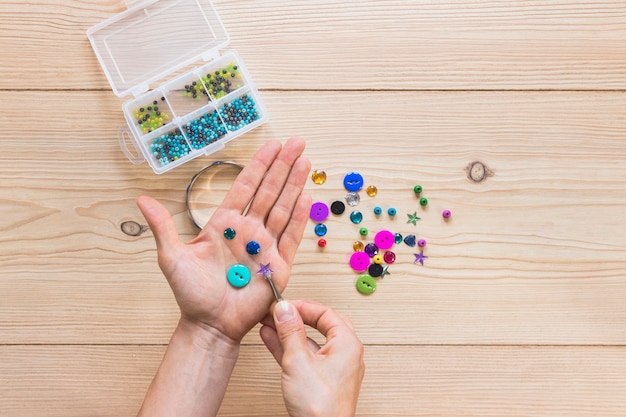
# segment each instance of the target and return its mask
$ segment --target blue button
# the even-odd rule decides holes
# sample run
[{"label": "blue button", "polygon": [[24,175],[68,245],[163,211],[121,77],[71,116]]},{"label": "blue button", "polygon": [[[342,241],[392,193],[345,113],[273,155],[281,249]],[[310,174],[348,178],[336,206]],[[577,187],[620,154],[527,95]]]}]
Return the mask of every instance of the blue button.
[{"label": "blue button", "polygon": [[344,178],[344,185],[345,189],[351,192],[356,192],[362,189],[364,184],[364,180],[361,174],[354,172],[349,172]]},{"label": "blue button", "polygon": [[230,267],[227,273],[227,279],[230,284],[235,288],[239,288],[243,287],[249,283],[251,279],[251,274],[249,269],[245,265],[237,264]]}]

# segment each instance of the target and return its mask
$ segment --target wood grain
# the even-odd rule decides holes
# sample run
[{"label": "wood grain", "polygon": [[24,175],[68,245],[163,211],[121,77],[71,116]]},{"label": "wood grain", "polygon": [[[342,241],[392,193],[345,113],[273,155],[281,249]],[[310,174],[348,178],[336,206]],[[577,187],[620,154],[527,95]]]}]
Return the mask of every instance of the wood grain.
[{"label": "wood grain", "polygon": [[[598,417],[621,416],[626,404],[624,397],[626,365],[624,347],[560,347],[540,346],[522,347],[498,346],[367,346],[366,351],[367,370],[360,397],[358,415],[372,417],[429,416],[495,416],[536,417],[550,415],[567,415],[573,417]],[[21,417],[37,415],[72,417],[133,415],[137,411],[164,351],[160,346],[1,346],[0,374],[5,382],[0,409],[2,415]],[[286,416],[280,391],[278,367],[263,346],[244,346],[224,400],[220,416]]]},{"label": "wood grain", "polygon": [[[626,154],[623,93],[428,93],[406,92],[368,93],[368,100],[360,100],[362,93],[270,93],[264,94],[273,120],[267,125],[233,142],[214,157],[244,162],[263,139],[283,139],[296,132],[308,139],[307,153],[315,167],[327,170],[328,182],[322,186],[306,185],[314,199],[328,202],[343,198],[342,177],[349,170],[358,170],[380,190],[377,198],[365,198],[358,208],[365,214],[365,223],[356,227],[344,216],[329,220],[328,248],[319,252],[311,224],[298,255],[288,294],[294,298],[315,298],[351,315],[366,343],[502,343],[597,344],[624,343],[626,284],[621,277],[626,265],[626,236],[621,215],[626,207],[625,169],[620,162]],[[7,111],[14,124],[3,131],[2,147],[27,150],[0,167],[0,172],[7,180],[0,188],[2,204],[0,249],[5,277],[0,283],[0,292],[8,295],[0,310],[7,343],[165,343],[178,315],[168,288],[156,266],[154,246],[150,233],[134,238],[121,233],[120,224],[127,220],[143,223],[133,199],[144,193],[161,198],[174,214],[181,233],[190,238],[195,232],[185,214],[183,190],[194,172],[213,158],[198,160],[157,178],[146,165],[136,167],[123,159],[114,136],[121,117],[118,106],[104,106],[106,93],[8,92],[8,99],[17,105]],[[363,224],[374,231],[387,227],[404,234],[417,233],[429,241],[426,267],[413,264],[413,249],[399,245],[397,262],[372,298],[360,297],[353,288],[356,276],[347,265],[351,246]],[[41,100],[76,115],[90,102],[100,117],[85,125],[63,118],[49,120],[45,136],[31,126],[36,119],[27,112]],[[411,186],[420,182],[431,201],[418,226],[406,225],[406,214],[417,209]],[[466,168],[474,160],[483,161],[494,173],[480,184],[468,180]],[[395,206],[399,213],[397,220],[372,215],[374,205]],[[445,208],[453,209],[452,221],[444,223],[439,213]]]},{"label": "wood grain", "polygon": [[[311,221],[298,252],[286,297],[316,299],[351,317],[366,348],[367,373],[358,409],[358,416],[426,416],[587,417],[622,416],[626,407],[626,280],[626,166],[626,10],[620,1],[351,1],[214,1],[231,39],[229,47],[241,54],[267,105],[271,121],[236,140],[211,157],[199,158],[158,177],[147,164],[133,165],[123,156],[116,136],[122,123],[121,100],[114,96],[85,35],[88,28],[125,9],[122,0],[6,1],[0,2],[0,179],[0,416],[131,416],[137,411],[178,318],[177,305],[156,263],[155,245],[149,229],[133,237],[121,231],[123,221],[146,226],[133,200],[144,193],[160,199],[169,209],[184,240],[196,235],[185,211],[184,190],[192,175],[213,160],[231,160],[244,164],[264,141],[297,135],[305,138],[313,168],[326,170],[329,179],[321,186],[308,182],[305,190],[317,200],[329,203],[345,196],[341,178],[349,171],[358,171],[379,190],[375,199],[362,195],[363,224],[351,224],[346,214],[328,219],[328,246],[320,251]],[[284,416],[277,366],[253,330],[246,338],[220,416]],[[383,228],[428,239],[425,265],[414,264],[413,248],[397,245],[397,260],[371,297],[358,295],[347,259],[363,225],[373,234]],[[421,209],[411,189],[419,182],[430,205]],[[397,208],[397,217],[373,215],[374,206]],[[414,226],[406,223],[406,214],[416,211],[422,219]],[[453,211],[449,222],[441,218],[442,209]]]},{"label": "wood grain", "polygon": [[[459,0],[443,2],[300,0],[280,3],[245,0],[234,2],[218,0],[214,3],[232,40],[229,46],[241,54],[262,89],[344,90],[349,89],[427,89],[626,89],[626,16],[621,2],[601,1],[524,1],[508,2]],[[86,29],[125,9],[121,1],[88,2],[75,0],[19,2],[13,0],[0,3],[0,45],[3,51],[3,64],[0,69],[0,89],[110,89],[86,38]]]}]

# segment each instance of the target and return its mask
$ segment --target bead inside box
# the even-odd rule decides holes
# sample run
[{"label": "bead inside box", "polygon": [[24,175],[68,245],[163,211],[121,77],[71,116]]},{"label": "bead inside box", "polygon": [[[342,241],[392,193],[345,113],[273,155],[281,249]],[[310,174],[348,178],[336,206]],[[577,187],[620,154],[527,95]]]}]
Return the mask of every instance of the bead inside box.
[{"label": "bead inside box", "polygon": [[132,130],[134,144],[157,173],[163,172],[201,155],[213,153],[229,141],[252,129],[267,120],[266,111],[256,89],[252,88],[241,60],[233,51],[215,61],[186,73],[141,96],[124,103],[123,108],[127,121]]},{"label": "bead inside box", "polygon": [[[135,97],[121,105],[127,124],[120,131],[119,137],[122,150],[133,163],[147,161],[158,175],[199,156],[211,154],[224,147],[227,142],[253,129],[268,120],[267,112],[259,93],[238,54],[233,51],[220,55],[218,51],[228,43],[228,36],[210,0],[146,0],[88,30],[88,37],[114,91],[120,97],[131,94]],[[183,73],[172,79],[167,77],[182,69]],[[136,152],[131,152],[127,146],[128,141],[134,145]]]}]

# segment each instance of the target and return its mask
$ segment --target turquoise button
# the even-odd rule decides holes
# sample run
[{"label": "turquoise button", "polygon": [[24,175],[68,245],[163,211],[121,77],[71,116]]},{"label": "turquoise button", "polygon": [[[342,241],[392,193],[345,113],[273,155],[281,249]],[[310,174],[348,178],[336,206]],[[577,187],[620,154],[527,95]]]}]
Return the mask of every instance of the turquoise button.
[{"label": "turquoise button", "polygon": [[239,288],[243,287],[249,283],[251,279],[251,274],[249,269],[245,265],[237,264],[230,267],[227,273],[227,279],[230,284],[235,288]]}]

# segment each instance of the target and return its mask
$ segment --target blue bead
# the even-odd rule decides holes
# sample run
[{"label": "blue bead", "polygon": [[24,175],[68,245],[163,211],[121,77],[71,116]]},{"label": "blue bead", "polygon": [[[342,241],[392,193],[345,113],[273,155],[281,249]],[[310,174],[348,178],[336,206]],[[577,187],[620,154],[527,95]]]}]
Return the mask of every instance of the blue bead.
[{"label": "blue bead", "polygon": [[382,208],[378,206],[376,206],[373,210],[374,214],[376,215],[380,215],[382,212]]},{"label": "blue bead", "polygon": [[394,208],[389,208],[387,212],[389,216],[395,216],[397,213],[396,209]]},{"label": "blue bead", "polygon": [[355,224],[359,224],[363,220],[363,216],[361,212],[359,211],[353,211],[350,215],[350,220]]},{"label": "blue bead", "polygon": [[247,243],[246,248],[247,253],[251,255],[255,255],[259,253],[260,253],[261,248],[259,243],[255,241],[251,241]]},{"label": "blue bead", "polygon": [[317,224],[315,227],[315,234],[319,237],[326,235],[327,231],[327,228],[325,224]]},{"label": "blue bead", "polygon": [[407,246],[411,247],[414,247],[416,244],[416,236],[414,235],[408,235],[404,238],[404,242]]}]

